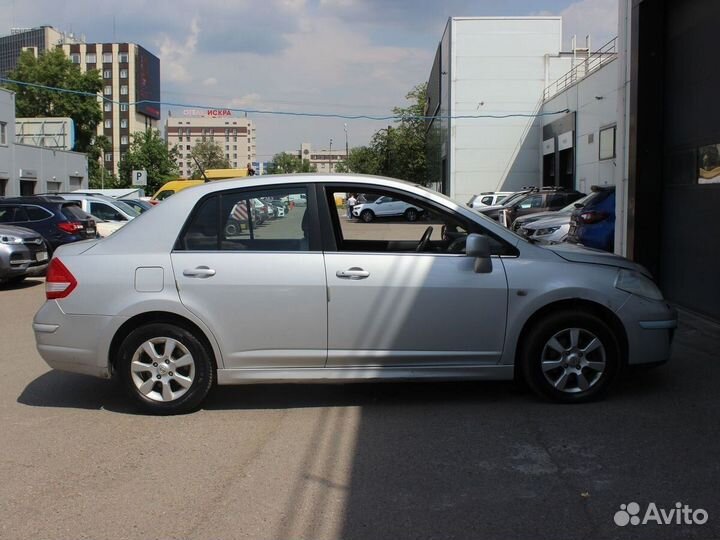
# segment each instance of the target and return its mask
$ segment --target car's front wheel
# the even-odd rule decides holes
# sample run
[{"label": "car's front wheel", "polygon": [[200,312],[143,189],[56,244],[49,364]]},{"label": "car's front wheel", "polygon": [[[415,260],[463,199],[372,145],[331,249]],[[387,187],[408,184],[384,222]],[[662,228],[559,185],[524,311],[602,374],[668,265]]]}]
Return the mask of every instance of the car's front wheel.
[{"label": "car's front wheel", "polygon": [[116,367],[120,380],[131,398],[145,410],[154,414],[178,414],[192,411],[198,407],[207,395],[213,383],[214,373],[211,357],[203,344],[192,332],[176,325],[164,323],[152,323],[133,330],[125,339],[120,347],[118,360]]},{"label": "car's front wheel", "polygon": [[360,215],[360,217],[364,223],[369,223],[373,221],[375,216],[373,212],[370,210],[363,210]]},{"label": "car's front wheel", "polygon": [[605,393],[621,367],[621,353],[617,338],[609,325],[594,314],[578,310],[570,310],[549,314],[532,327],[521,347],[519,361],[525,380],[535,392],[543,397],[562,402],[582,402],[599,398]]},{"label": "car's front wheel", "polygon": [[412,222],[416,221],[418,218],[418,211],[413,208],[409,208],[405,211],[404,216],[407,221]]}]

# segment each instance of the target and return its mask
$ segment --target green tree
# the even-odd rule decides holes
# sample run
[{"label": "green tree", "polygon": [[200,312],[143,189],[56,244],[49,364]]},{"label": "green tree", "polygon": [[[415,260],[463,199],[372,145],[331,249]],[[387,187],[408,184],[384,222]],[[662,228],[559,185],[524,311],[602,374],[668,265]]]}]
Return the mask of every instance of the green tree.
[{"label": "green tree", "polygon": [[225,169],[230,168],[230,164],[221,146],[211,140],[209,141],[204,141],[196,145],[191,152],[191,156],[194,158],[193,165],[192,179],[203,179],[202,174],[196,163],[199,163],[203,170],[212,169]]},{"label": "green tree", "polygon": [[316,172],[316,167],[307,160],[302,160],[297,156],[284,152],[274,155],[272,163],[268,166],[268,174],[280,174],[303,173]]},{"label": "green tree", "polygon": [[428,183],[428,173],[426,155],[426,124],[423,117],[427,94],[426,84],[420,84],[413,88],[405,97],[412,103],[405,107],[394,107],[393,112],[398,118],[393,126],[389,126],[376,132],[367,146],[355,148],[350,151],[347,162],[344,166],[338,168],[338,172],[350,171],[355,173],[383,175],[422,184]]},{"label": "green tree", "polygon": [[124,158],[119,165],[120,187],[129,187],[131,183],[131,175],[133,170],[147,170],[147,182],[146,193],[153,193],[168,180],[178,177],[179,173],[176,163],[178,153],[176,148],[168,149],[166,142],[162,139],[158,130],[147,130],[132,134],[132,142]]},{"label": "green tree", "polygon": [[8,74],[8,78],[13,80],[93,94],[89,96],[56,91],[10,83],[5,86],[16,93],[16,113],[18,117],[70,117],[74,122],[76,139],[75,150],[86,153],[92,148],[97,126],[102,120],[101,106],[95,95],[102,89],[102,82],[97,71],[93,69],[82,74],[78,65],[72,63],[65,55],[61,49],[53,49],[43,53],[37,58],[28,50],[21,54],[16,68]]},{"label": "green tree", "polygon": [[91,145],[87,150],[89,187],[94,189],[101,188],[112,189],[110,188],[122,187],[119,180],[112,172],[107,170],[103,165],[103,158],[105,153],[112,151],[112,144],[110,139],[104,135],[97,135]]}]

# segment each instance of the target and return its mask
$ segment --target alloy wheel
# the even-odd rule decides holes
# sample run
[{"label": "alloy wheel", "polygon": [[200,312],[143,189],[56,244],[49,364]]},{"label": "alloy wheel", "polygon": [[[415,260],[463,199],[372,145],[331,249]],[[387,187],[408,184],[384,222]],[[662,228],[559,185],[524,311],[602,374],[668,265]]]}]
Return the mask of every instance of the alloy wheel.
[{"label": "alloy wheel", "polygon": [[191,353],[180,341],[167,337],[157,337],[146,341],[140,345],[134,354],[130,366],[131,378],[137,390],[146,397],[154,401],[167,402],[173,401],[183,396],[190,388],[195,378],[195,362]]},{"label": "alloy wheel", "polygon": [[555,333],[546,343],[541,354],[541,366],[544,377],[556,390],[567,393],[574,393],[585,392],[598,383],[606,369],[606,352],[603,344],[598,337],[588,330],[580,328],[568,328]]}]

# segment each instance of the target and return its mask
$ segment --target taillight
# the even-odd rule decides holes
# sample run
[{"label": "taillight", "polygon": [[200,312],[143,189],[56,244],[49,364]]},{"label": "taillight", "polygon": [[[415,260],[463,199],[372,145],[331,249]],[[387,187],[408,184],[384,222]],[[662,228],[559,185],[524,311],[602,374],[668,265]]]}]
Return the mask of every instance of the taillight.
[{"label": "taillight", "polygon": [[606,212],[600,212],[593,211],[589,212],[586,212],[579,215],[579,219],[582,223],[587,224],[592,224],[597,223],[606,219],[610,215]]},{"label": "taillight", "polygon": [[57,258],[53,258],[48,266],[46,277],[46,297],[48,300],[53,299],[61,299],[67,297],[77,287],[77,282],[75,278],[63,263]]},{"label": "taillight", "polygon": [[68,221],[66,222],[59,222],[57,225],[58,228],[66,233],[73,234],[84,229],[82,222]]}]

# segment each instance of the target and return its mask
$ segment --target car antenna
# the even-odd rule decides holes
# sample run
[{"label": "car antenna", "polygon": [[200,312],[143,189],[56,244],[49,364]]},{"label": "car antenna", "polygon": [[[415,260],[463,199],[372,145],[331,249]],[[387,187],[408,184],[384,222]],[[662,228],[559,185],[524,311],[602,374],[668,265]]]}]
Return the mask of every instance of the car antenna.
[{"label": "car antenna", "polygon": [[205,173],[204,169],[203,168],[198,161],[196,157],[196,156],[193,155],[192,157],[196,164],[199,170],[204,178],[205,183],[209,182],[209,180]]}]

